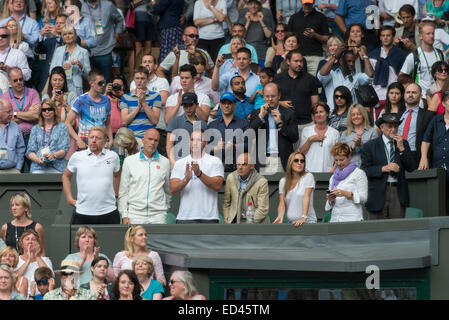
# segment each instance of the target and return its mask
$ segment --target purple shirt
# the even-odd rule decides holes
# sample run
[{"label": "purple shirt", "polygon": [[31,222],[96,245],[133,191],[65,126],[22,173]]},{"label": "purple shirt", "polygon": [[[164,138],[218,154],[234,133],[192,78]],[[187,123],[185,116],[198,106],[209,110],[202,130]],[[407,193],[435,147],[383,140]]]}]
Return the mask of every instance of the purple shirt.
[{"label": "purple shirt", "polygon": [[[13,108],[13,111],[18,112],[25,112],[29,110],[31,106],[36,104],[40,105],[41,101],[38,92],[34,89],[30,88],[26,88],[26,95],[22,98],[18,98],[13,96],[11,89],[4,93],[1,97],[7,99],[11,104]],[[30,133],[31,129],[38,121],[32,122],[26,122],[24,121],[19,124],[20,129],[23,134]]]}]

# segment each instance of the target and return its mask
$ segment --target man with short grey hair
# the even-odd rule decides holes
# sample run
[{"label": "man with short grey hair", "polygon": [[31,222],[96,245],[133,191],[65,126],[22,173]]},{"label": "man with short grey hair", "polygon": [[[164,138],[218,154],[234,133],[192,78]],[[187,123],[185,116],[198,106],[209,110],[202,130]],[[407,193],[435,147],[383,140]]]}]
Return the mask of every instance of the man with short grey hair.
[{"label": "man with short grey hair", "polygon": [[24,156],[26,148],[22,134],[22,133],[18,125],[12,120],[14,112],[11,103],[7,100],[3,98],[0,98],[0,173],[20,173],[24,162]]}]

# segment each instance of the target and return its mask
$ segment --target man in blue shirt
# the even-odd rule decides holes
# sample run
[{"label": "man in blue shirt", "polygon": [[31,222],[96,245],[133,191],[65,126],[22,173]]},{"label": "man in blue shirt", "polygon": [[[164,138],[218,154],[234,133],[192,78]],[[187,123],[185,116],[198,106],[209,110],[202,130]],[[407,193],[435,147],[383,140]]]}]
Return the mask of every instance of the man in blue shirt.
[{"label": "man in blue shirt", "polygon": [[225,172],[233,172],[236,168],[236,154],[247,151],[248,141],[244,139],[243,135],[250,125],[245,117],[244,120],[235,113],[237,103],[237,98],[231,92],[224,92],[220,98],[220,111],[222,112],[222,116],[208,125],[208,129],[215,129],[219,131],[221,139],[219,141],[215,141],[216,135],[211,134],[213,139],[209,142],[210,145],[214,145],[212,150],[215,155],[221,158],[224,163]]},{"label": "man in blue shirt", "polygon": [[11,121],[13,117],[13,109],[11,104],[8,100],[1,98],[0,101],[0,173],[19,173],[24,163],[24,155],[26,149],[22,133],[18,125],[13,121]]},{"label": "man in blue shirt", "polygon": [[[246,89],[245,81],[242,76],[236,75],[231,80],[231,87],[236,104],[233,112],[237,117],[247,121],[249,120],[248,117],[254,109],[254,105],[250,101],[249,97],[245,95]],[[222,118],[222,111],[220,106],[217,114],[217,118]],[[222,96],[223,98],[224,92]]]}]

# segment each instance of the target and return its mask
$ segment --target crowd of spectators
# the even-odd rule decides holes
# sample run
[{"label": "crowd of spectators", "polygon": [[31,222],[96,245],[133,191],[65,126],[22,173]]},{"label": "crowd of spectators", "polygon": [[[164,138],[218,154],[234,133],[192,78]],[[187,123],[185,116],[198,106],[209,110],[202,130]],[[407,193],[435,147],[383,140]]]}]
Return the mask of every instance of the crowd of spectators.
[{"label": "crowd of spectators", "polygon": [[[125,237],[125,248],[112,260],[100,253],[95,231],[87,225],[105,224],[145,225],[167,223],[172,196],[179,193],[180,203],[175,223],[219,223],[222,211],[224,223],[269,223],[268,183],[265,176],[280,173],[278,214],[273,223],[291,223],[296,227],[317,221],[313,200],[315,185],[314,173],[331,172],[324,210],[331,213],[330,222],[362,221],[364,207],[369,219],[403,218],[410,201],[405,172],[442,167],[446,172],[446,196],[449,200],[449,75],[449,2],[444,0],[329,0],[226,1],[222,0],[85,0],[7,0],[0,9],[0,173],[62,174],[63,189],[68,203],[74,207],[71,223],[85,226],[77,232],[76,245],[80,252],[69,255],[60,265],[61,287],[55,289],[51,260],[46,256],[42,224],[32,220],[29,196],[17,193],[10,201],[13,219],[1,227],[1,237],[8,247],[0,256],[8,266],[0,270],[11,283],[2,284],[0,296],[58,299],[160,299],[165,296],[163,286],[167,285],[158,253],[147,249],[145,228],[131,227]],[[188,273],[174,273],[170,279],[171,299],[201,299]],[[218,208],[218,192],[225,185],[223,208]],[[77,194],[72,193],[72,176],[76,176]]]}]

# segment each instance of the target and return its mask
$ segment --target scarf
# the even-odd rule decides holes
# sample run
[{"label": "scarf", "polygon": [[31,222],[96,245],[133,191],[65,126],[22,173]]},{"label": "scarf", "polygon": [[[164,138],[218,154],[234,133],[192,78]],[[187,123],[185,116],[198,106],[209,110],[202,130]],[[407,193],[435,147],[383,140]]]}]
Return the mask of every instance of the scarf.
[{"label": "scarf", "polygon": [[332,185],[331,186],[331,190],[335,189],[338,184],[349,176],[357,167],[357,166],[354,162],[350,162],[349,165],[341,170],[337,167],[334,172],[333,177]]},{"label": "scarf", "polygon": [[393,47],[390,49],[386,58],[381,58],[381,46],[380,46],[369,53],[369,57],[377,60],[376,67],[374,71],[374,78],[373,85],[381,85],[381,87],[387,87],[388,83],[389,73],[389,66],[392,66],[396,73],[398,75],[407,55],[400,49]]}]

